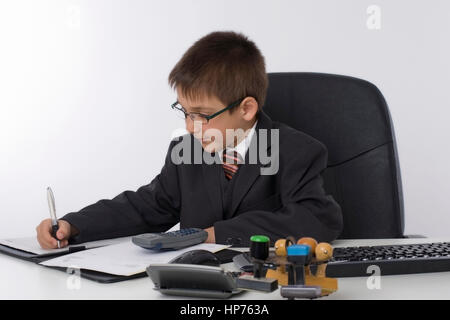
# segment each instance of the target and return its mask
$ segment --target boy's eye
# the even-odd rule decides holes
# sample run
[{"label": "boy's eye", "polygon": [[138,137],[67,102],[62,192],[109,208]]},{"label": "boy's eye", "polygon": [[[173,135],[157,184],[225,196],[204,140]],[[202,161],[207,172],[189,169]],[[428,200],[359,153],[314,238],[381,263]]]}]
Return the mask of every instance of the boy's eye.
[{"label": "boy's eye", "polygon": [[195,111],[193,112],[188,112],[185,107],[183,107],[178,101],[177,103],[172,105],[172,108],[176,110],[179,117],[185,119],[189,118],[193,121],[199,121],[205,124],[208,123],[208,118],[210,115],[206,112],[204,113]]},{"label": "boy's eye", "polygon": [[202,114],[196,113],[190,113],[189,116],[190,117],[192,121],[200,121],[204,123],[208,122],[207,121],[206,116]]},{"label": "boy's eye", "polygon": [[208,115],[201,113],[200,113],[194,112],[196,113],[191,113],[193,114],[200,117],[207,117]]}]

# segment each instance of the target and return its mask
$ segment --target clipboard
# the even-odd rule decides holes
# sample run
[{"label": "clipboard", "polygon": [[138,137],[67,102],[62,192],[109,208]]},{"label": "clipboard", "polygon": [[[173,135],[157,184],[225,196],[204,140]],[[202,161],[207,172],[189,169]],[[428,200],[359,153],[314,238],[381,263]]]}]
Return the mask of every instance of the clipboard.
[{"label": "clipboard", "polygon": [[[0,244],[0,252],[7,255],[37,264],[47,260],[55,258],[59,256],[70,254],[82,250],[90,250],[85,248],[85,246],[74,246],[72,250],[60,253],[41,255],[35,254],[7,246],[3,244]],[[81,277],[90,280],[100,283],[114,283],[134,279],[148,277],[146,271],[127,276],[120,275],[116,275],[108,273],[84,269],[79,269]],[[216,255],[222,263],[228,263],[233,261],[232,258],[237,255],[243,252],[229,249],[223,249],[215,253]],[[44,267],[55,269],[66,273],[70,275],[69,268],[63,267],[47,266],[41,265]]]},{"label": "clipboard", "polygon": [[[44,255],[35,254],[0,244],[0,252],[7,255],[37,264],[44,261],[60,256],[73,253],[82,250],[86,250],[86,246],[75,246],[68,249],[70,250],[62,253],[48,254]],[[129,276],[125,276],[115,275],[107,273],[84,269],[80,269],[80,276],[86,279],[101,283],[113,283],[132,279],[145,277],[147,276],[146,272],[136,274]],[[42,266],[45,267],[54,269],[70,274],[68,271],[69,268],[48,266]]]}]

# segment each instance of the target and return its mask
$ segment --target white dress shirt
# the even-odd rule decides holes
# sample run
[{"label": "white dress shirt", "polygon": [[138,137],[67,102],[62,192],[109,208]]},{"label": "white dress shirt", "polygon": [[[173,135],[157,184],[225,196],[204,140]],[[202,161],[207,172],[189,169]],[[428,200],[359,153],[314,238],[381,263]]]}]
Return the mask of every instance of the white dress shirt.
[{"label": "white dress shirt", "polygon": [[245,160],[245,156],[250,144],[252,138],[255,132],[255,130],[258,120],[256,120],[254,124],[250,130],[248,132],[244,139],[243,139],[234,147],[227,147],[226,150],[227,153],[231,153],[235,151],[240,155],[241,159]]}]

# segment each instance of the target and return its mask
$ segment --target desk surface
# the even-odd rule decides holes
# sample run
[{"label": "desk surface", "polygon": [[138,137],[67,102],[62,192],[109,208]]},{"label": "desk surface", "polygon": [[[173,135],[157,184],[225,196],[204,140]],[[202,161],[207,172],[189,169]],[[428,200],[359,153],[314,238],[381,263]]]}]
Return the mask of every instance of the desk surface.
[{"label": "desk surface", "polygon": [[[0,299],[176,299],[177,297],[163,295],[153,289],[153,283],[148,277],[110,284],[103,284],[81,278],[78,288],[73,285],[73,276],[57,270],[52,269],[5,255],[0,254]],[[368,289],[367,284],[368,277],[340,278],[338,283],[339,289],[336,293],[320,299],[450,299],[450,272],[431,273],[406,275],[381,276],[381,289]],[[430,238],[422,239],[388,239],[366,240],[338,240],[332,243],[334,247],[351,246],[380,245],[450,241],[450,238],[442,239]],[[232,298],[232,300],[245,299],[282,299],[278,290],[271,293],[264,293],[252,291],[247,291]],[[224,265],[228,269],[233,268],[233,263]],[[180,297],[180,299],[190,299],[187,297]]]}]

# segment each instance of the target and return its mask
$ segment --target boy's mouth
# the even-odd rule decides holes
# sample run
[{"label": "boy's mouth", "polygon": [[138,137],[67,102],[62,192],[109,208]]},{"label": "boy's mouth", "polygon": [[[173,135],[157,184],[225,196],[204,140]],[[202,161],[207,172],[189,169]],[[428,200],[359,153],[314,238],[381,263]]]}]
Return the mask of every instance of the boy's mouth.
[{"label": "boy's mouth", "polygon": [[214,142],[215,138],[214,140],[214,137],[205,137],[201,139],[201,142],[204,143],[209,143]]},{"label": "boy's mouth", "polygon": [[202,138],[200,141],[204,150],[213,154],[218,147],[218,146],[215,145],[214,141],[215,141],[214,137],[209,137],[211,138]]}]

